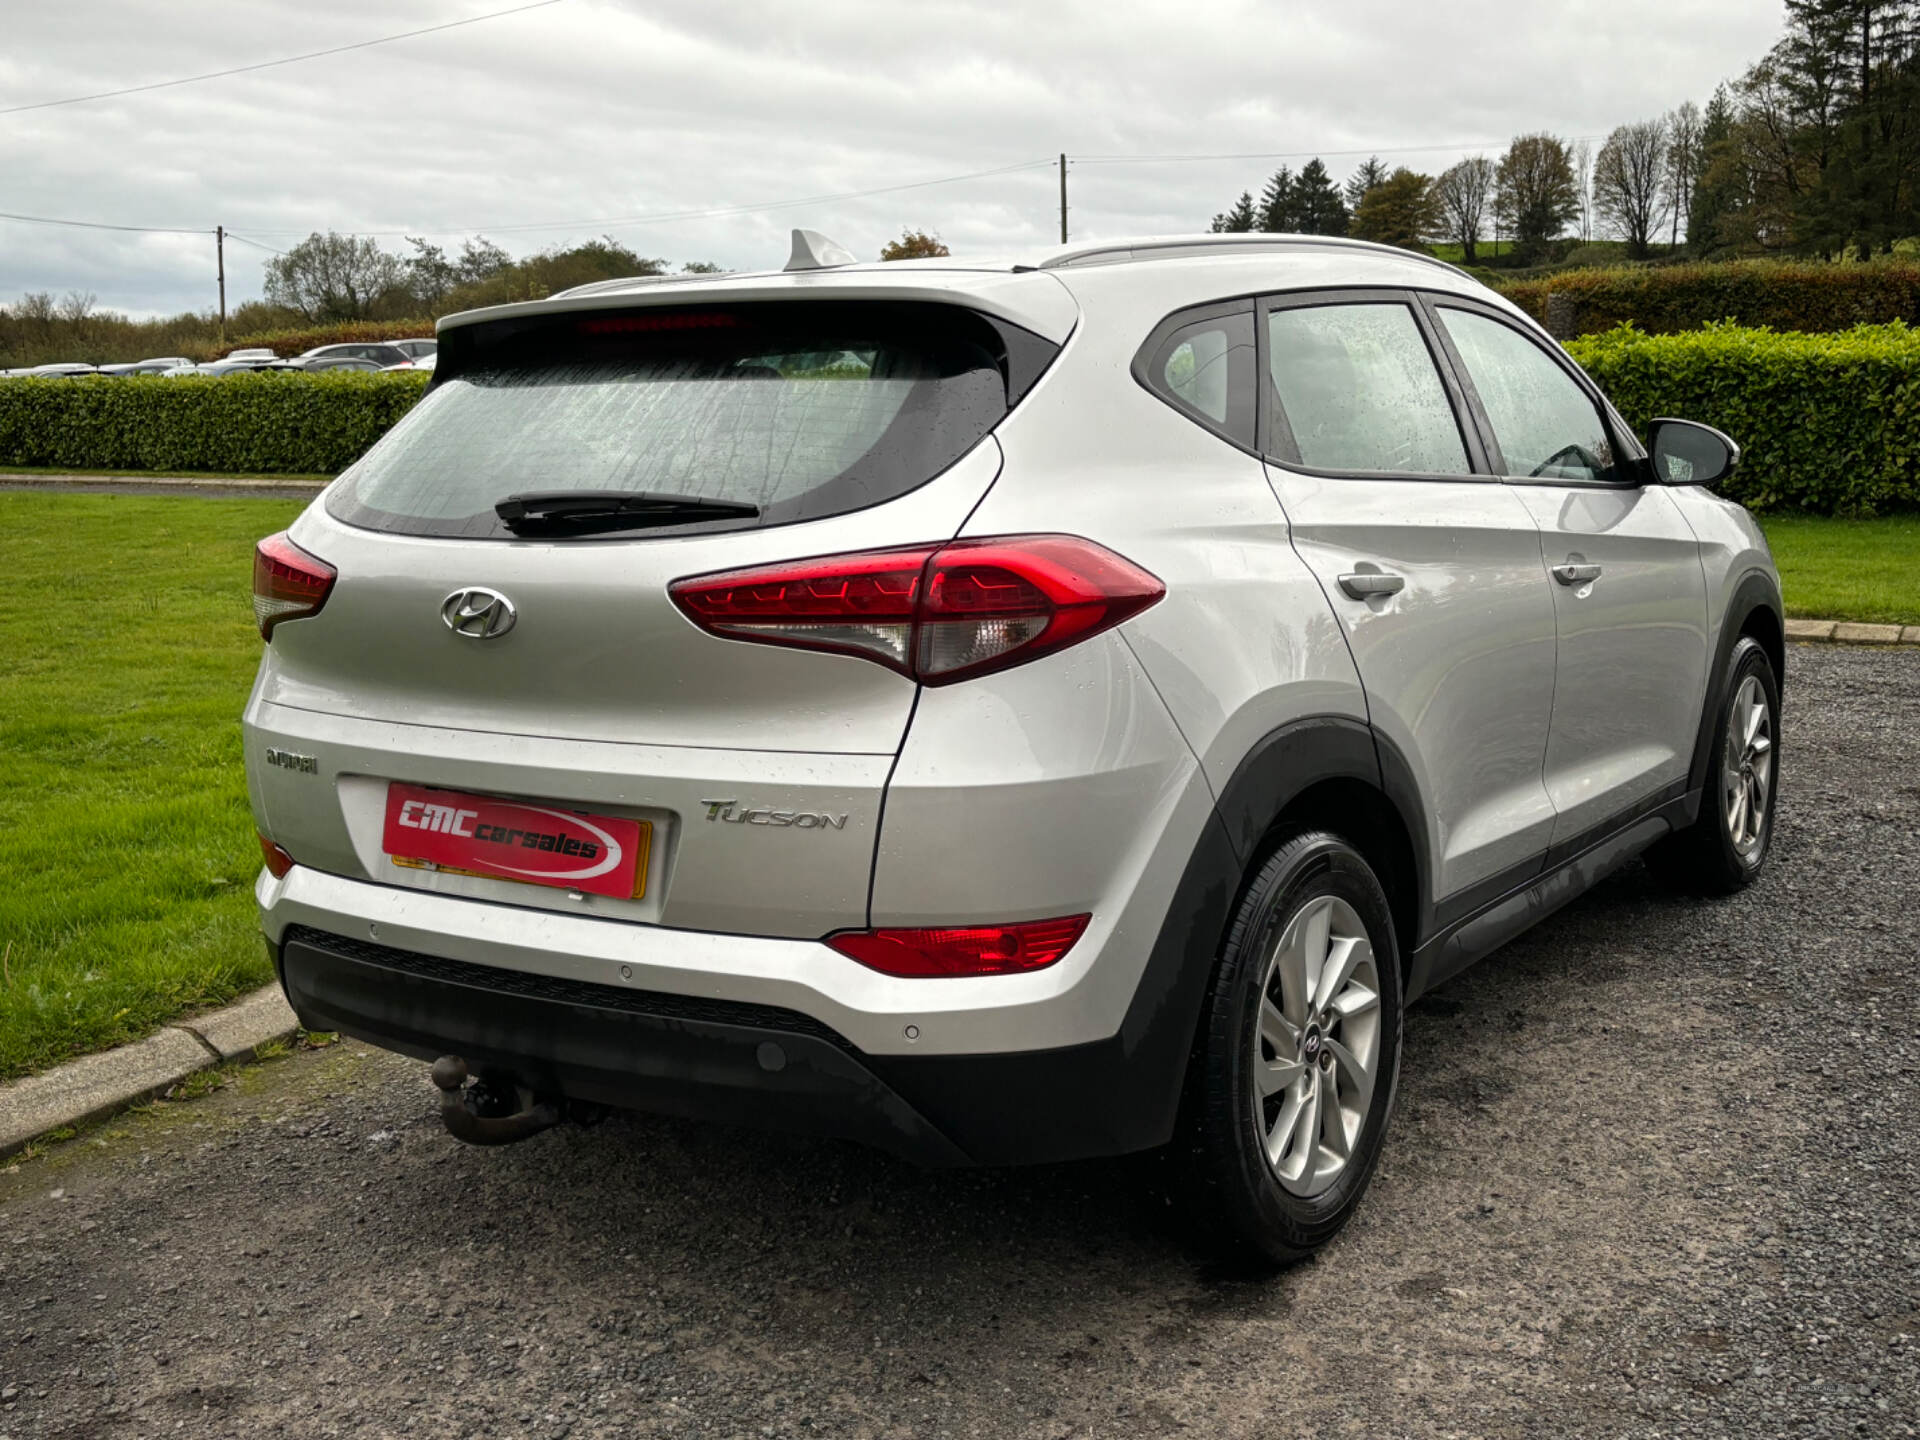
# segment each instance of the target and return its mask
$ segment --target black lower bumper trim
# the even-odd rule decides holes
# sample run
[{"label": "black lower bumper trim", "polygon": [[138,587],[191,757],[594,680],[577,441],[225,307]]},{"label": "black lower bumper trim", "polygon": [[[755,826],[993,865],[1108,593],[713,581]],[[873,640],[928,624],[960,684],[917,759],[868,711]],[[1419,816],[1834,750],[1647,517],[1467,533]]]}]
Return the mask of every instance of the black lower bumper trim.
[{"label": "black lower bumper trim", "polygon": [[876,1077],[847,1042],[808,1017],[780,1009],[631,991],[426,956],[292,926],[283,938],[278,961],[287,997],[306,1028],[335,1031],[426,1060],[457,1053],[474,1069],[510,1072],[532,1090],[588,1101],[705,1119],[839,1136],[876,1146],[926,1165],[964,1164],[971,1158]]},{"label": "black lower bumper trim", "polygon": [[626,989],[429,956],[296,926],[285,931],[277,959],[288,999],[307,1028],[337,1031],[426,1061],[457,1054],[474,1070],[508,1072],[535,1091],[608,1105],[852,1139],[927,1165],[1043,1163],[1133,1152],[1163,1143],[1173,1130],[1185,1038],[1159,1026],[1145,1041],[1124,1031],[1105,1042],[1053,1050],[979,1055],[867,1055],[826,1024],[784,1008]]}]

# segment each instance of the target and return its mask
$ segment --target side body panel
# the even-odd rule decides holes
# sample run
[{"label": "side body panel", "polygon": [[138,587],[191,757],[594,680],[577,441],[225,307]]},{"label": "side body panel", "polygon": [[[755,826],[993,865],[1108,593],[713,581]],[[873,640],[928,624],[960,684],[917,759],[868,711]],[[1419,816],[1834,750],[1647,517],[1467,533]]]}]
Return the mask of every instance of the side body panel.
[{"label": "side body panel", "polygon": [[[1324,478],[1268,466],[1292,526],[1296,546],[1317,577],[1345,628],[1365,688],[1372,725],[1408,762],[1424,805],[1437,899],[1453,896],[1537,858],[1547,850],[1556,816],[1541,777],[1554,694],[1555,646],[1553,604],[1532,518],[1510,488],[1489,480]],[[1406,582],[1398,594],[1351,598],[1340,587],[1340,576],[1372,569],[1400,577]]]},{"label": "side body panel", "polygon": [[1601,574],[1588,582],[1552,585],[1558,625],[1558,664],[1544,779],[1557,814],[1553,843],[1560,846],[1685,779],[1705,695],[1707,658],[1707,599],[1695,536],[1663,486],[1613,487],[1515,483],[1512,487],[1538,523],[1548,566],[1598,564]]}]

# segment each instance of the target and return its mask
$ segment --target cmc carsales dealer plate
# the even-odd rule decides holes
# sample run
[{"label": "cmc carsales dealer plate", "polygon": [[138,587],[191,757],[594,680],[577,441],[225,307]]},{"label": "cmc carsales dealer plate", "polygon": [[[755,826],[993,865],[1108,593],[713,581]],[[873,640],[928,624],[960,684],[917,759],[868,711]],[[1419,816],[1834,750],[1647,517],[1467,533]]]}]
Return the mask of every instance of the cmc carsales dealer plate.
[{"label": "cmc carsales dealer plate", "polygon": [[388,789],[382,849],[399,865],[444,870],[624,898],[643,895],[651,824],[554,807],[392,782]]}]

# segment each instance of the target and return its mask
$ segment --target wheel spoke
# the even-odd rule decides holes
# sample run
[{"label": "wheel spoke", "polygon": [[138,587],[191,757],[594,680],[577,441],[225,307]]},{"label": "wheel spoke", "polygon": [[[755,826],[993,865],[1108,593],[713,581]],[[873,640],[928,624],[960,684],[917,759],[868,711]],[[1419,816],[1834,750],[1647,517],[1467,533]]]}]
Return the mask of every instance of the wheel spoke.
[{"label": "wheel spoke", "polygon": [[1378,991],[1355,982],[1348,985],[1335,999],[1332,1006],[1334,1013],[1342,1019],[1351,1020],[1376,1009],[1379,1004]]},{"label": "wheel spoke", "polygon": [[1299,1179],[1311,1181],[1317,1157],[1323,1104],[1323,1088],[1311,1074],[1306,1082],[1307,1094],[1298,1114],[1293,1134],[1293,1153],[1289,1166]]},{"label": "wheel spoke", "polygon": [[1335,937],[1330,944],[1327,961],[1321,973],[1313,1008],[1316,1012],[1329,1006],[1348,984],[1359,965],[1372,962],[1371,946],[1364,936],[1350,937]]},{"label": "wheel spoke", "polygon": [[1321,902],[1296,917],[1282,938],[1275,962],[1282,989],[1281,1005],[1285,1018],[1296,1030],[1305,1026],[1309,1017],[1313,978],[1325,954],[1330,907]]},{"label": "wheel spoke", "polygon": [[1273,1123],[1266,1136],[1266,1148],[1269,1163],[1284,1176],[1288,1175],[1282,1164],[1289,1139],[1293,1136],[1308,1098],[1308,1085],[1304,1082],[1289,1090]]},{"label": "wheel spoke", "polygon": [[1256,1084],[1263,1100],[1297,1083],[1307,1068],[1304,1061],[1283,1058],[1262,1063],[1256,1070]]},{"label": "wheel spoke", "polygon": [[1334,1066],[1341,1074],[1354,1106],[1364,1118],[1370,1107],[1374,1081],[1371,1070],[1363,1064],[1350,1048],[1340,1041],[1329,1038],[1324,1042],[1334,1057]]},{"label": "wheel spoke", "polygon": [[1262,995],[1259,1021],[1260,1038],[1272,1048],[1277,1056],[1298,1055],[1299,1029],[1290,1023],[1271,997]]}]

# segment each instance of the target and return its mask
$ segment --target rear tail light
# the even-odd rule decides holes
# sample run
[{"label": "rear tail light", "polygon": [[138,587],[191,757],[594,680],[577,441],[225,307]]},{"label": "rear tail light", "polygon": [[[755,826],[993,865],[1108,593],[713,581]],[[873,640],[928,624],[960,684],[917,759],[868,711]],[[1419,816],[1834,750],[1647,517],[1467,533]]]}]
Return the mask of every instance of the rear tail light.
[{"label": "rear tail light", "polygon": [[1082,915],[993,926],[884,929],[840,932],[826,937],[825,943],[836,951],[887,975],[912,978],[978,976],[1023,973],[1041,969],[1060,960],[1084,932],[1091,916]]},{"label": "rear tail light", "polygon": [[1159,579],[1092,541],[1064,535],[1030,535],[971,540],[820,558],[682,579],[669,586],[672,599],[696,625],[722,637],[861,656],[929,685],[948,683],[1039,658],[1110,628],[1156,602],[1166,592]]},{"label": "rear tail light", "polygon": [[265,538],[256,545],[253,573],[253,606],[262,638],[270,640],[273,627],[285,620],[307,617],[320,612],[338,574],[332,566],[296,546],[282,532]]},{"label": "rear tail light", "polygon": [[283,878],[296,863],[287,851],[260,834],[258,838],[266,867],[275,879]]}]

